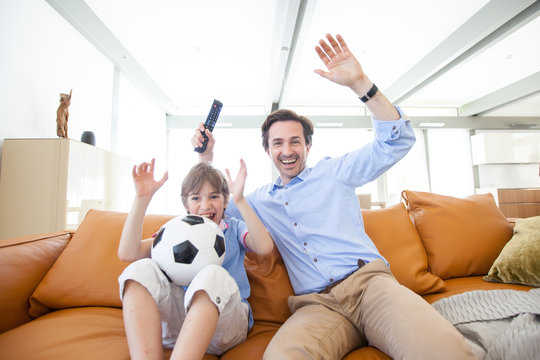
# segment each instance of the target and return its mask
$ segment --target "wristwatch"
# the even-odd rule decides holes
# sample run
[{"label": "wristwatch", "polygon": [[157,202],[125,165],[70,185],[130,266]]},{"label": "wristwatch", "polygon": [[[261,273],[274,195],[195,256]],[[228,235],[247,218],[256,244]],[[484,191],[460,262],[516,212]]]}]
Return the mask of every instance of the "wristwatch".
[{"label": "wristwatch", "polygon": [[365,103],[366,102],[372,98],[374,97],[378,90],[377,86],[374,83],[373,85],[369,91],[364,96],[360,97],[359,97],[361,101]]}]

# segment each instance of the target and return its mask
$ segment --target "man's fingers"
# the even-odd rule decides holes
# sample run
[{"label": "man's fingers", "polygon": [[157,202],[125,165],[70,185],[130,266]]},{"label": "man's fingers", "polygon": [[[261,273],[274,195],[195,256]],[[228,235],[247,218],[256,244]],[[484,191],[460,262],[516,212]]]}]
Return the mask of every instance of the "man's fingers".
[{"label": "man's fingers", "polygon": [[335,36],[344,52],[349,52],[348,46],[343,38],[340,34],[338,34]]},{"label": "man's fingers", "polygon": [[320,47],[321,47],[330,59],[334,57],[336,55],[335,53],[326,42],[322,39],[319,42]]},{"label": "man's fingers", "polygon": [[329,34],[325,35],[332,46],[333,49],[336,54],[343,52],[340,46],[336,40]]},{"label": "man's fingers", "polygon": [[319,46],[316,46],[315,49],[318,55],[325,65],[327,65],[329,63],[330,59],[328,57]]}]

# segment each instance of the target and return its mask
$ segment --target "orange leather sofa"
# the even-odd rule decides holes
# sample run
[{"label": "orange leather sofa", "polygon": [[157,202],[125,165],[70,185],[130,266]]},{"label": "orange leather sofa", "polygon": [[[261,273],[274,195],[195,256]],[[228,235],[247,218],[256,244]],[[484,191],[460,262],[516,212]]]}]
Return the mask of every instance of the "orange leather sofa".
[{"label": "orange leather sofa", "polygon": [[[75,233],[63,232],[0,240],[0,358],[4,360],[15,359],[130,359],[123,324],[117,277],[127,264],[119,260],[115,254],[126,214],[91,210]],[[512,224],[506,220],[497,207],[491,195],[476,195],[461,199],[427,193],[403,191],[404,202],[385,209],[364,211],[363,216],[366,230],[389,263],[394,274],[401,283],[421,295],[429,302],[469,290],[510,288],[528,290],[528,286],[487,282],[482,279],[503,247],[512,236]],[[267,345],[273,335],[290,314],[287,304],[287,297],[293,294],[286,270],[278,252],[274,251],[271,256],[261,257],[250,254],[244,259],[252,290],[250,300],[254,313],[255,323],[245,342],[233,348],[221,356],[222,360],[241,359],[261,359]],[[363,347],[348,354],[344,359],[389,359],[385,354],[372,347]],[[143,236],[150,236],[172,216],[146,215]],[[205,359],[218,359],[214,356],[206,355]]]}]

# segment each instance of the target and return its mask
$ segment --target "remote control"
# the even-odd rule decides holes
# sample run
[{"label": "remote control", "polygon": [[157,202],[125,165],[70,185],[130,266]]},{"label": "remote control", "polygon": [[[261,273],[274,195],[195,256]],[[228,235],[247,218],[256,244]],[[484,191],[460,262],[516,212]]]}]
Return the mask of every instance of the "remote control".
[{"label": "remote control", "polygon": [[[216,123],[223,105],[220,101],[214,100],[209,113],[205,122],[204,127],[212,132]],[[194,151],[201,153],[203,153],[206,149],[208,141],[208,136],[202,130],[201,132],[204,138],[203,146],[201,147],[194,148]]]}]

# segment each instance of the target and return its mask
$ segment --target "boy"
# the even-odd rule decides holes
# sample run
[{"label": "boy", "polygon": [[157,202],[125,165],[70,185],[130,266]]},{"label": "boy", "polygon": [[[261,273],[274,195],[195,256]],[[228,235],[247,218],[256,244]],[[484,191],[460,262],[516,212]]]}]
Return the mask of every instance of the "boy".
[{"label": "boy", "polygon": [[[154,160],[134,167],[132,173],[136,191],[134,203],[125,223],[119,245],[118,255],[121,260],[132,262],[119,277],[120,293],[123,304],[124,321],[131,359],[163,359],[163,346],[174,349],[170,359],[201,359],[206,352],[218,355],[244,340],[253,323],[251,310],[247,300],[250,290],[243,262],[246,250],[261,254],[269,254],[273,248],[272,239],[243,196],[244,187],[247,171],[243,159],[237,178],[233,181],[227,169],[228,184],[223,174],[207,163],[199,163],[192,168],[182,183],[182,201],[188,213],[206,216],[220,226],[224,233],[226,244],[226,255],[222,266],[209,265],[199,272],[186,289],[169,282],[163,273],[150,258],[152,239],[141,240],[143,219],[152,197],[168,178],[167,171],[159,181],[154,180]],[[244,221],[233,218],[223,219],[229,196],[229,189],[241,211]]]}]

